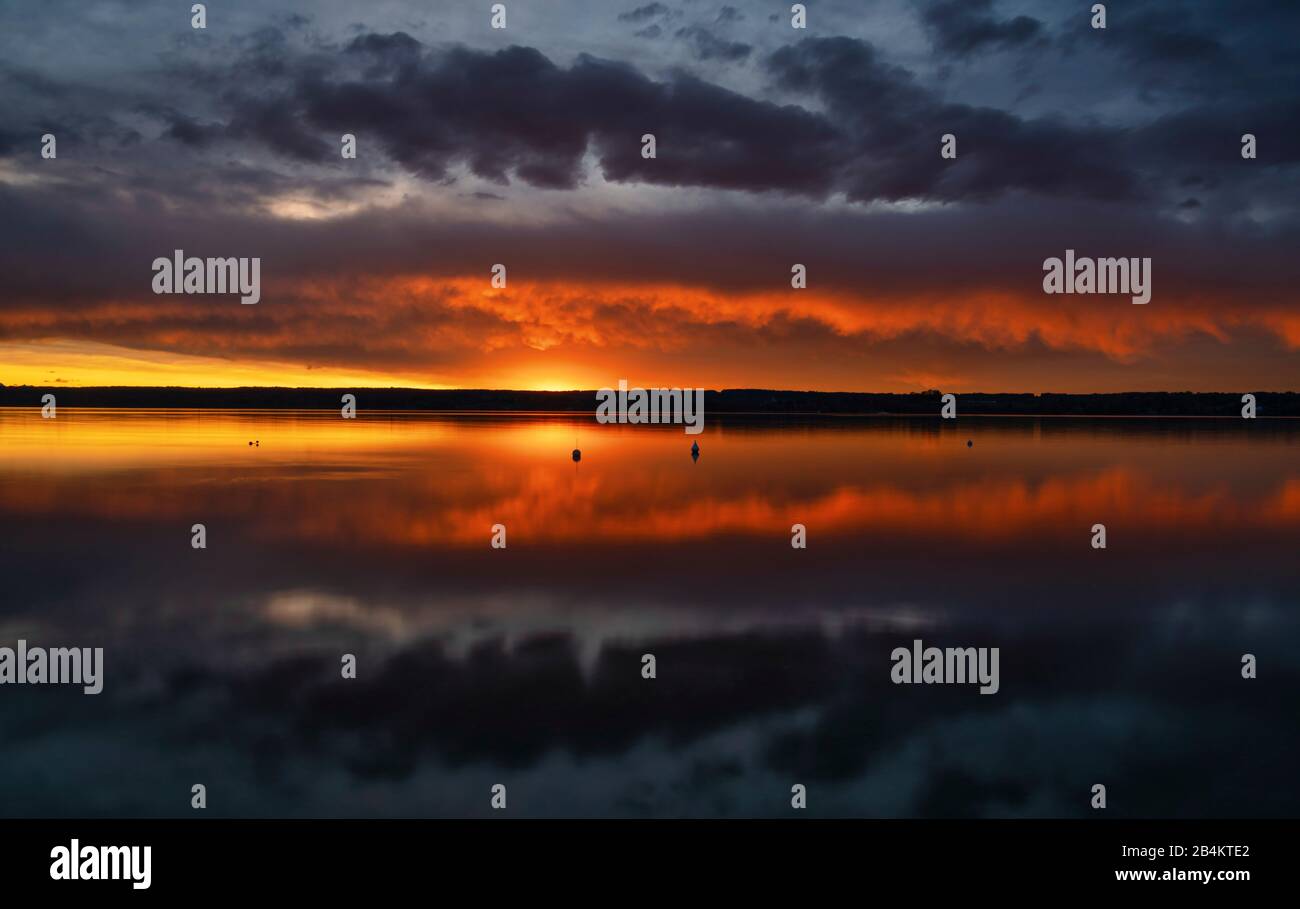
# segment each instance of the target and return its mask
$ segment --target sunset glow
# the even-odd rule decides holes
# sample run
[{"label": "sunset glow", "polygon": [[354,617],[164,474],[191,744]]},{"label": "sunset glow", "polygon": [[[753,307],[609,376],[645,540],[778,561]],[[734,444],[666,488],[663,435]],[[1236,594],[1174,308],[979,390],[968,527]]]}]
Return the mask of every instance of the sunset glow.
[{"label": "sunset glow", "polygon": [[[623,379],[643,386],[882,392],[1288,391],[1300,387],[1300,309],[1297,305],[1293,74],[1283,29],[1208,26],[1204,10],[1099,36],[1056,7],[1027,35],[1024,16],[1002,29],[984,4],[834,5],[807,31],[731,6],[713,14],[659,5],[583,12],[578,33],[563,25],[568,0],[500,35],[469,22],[469,9],[434,10],[427,30],[385,5],[361,21],[330,0],[308,17],[247,6],[201,41],[143,4],[121,5],[120,42],[103,42],[93,18],[59,23],[60,43],[38,22],[8,30],[0,45],[14,76],[0,76],[6,119],[0,138],[0,381],[7,385],[376,386],[553,390],[601,388]],[[1149,262],[1149,301],[1135,306],[1127,293],[1047,293],[1045,264],[1072,257]],[[259,263],[256,303],[218,287],[155,287],[152,263],[176,257]],[[54,96],[66,131],[57,157],[39,157]],[[1162,65],[1159,85],[1126,36]],[[656,156],[642,156],[641,136],[658,135]],[[956,154],[940,155],[943,135],[957,136]],[[233,90],[230,72],[259,73]],[[1245,158],[1244,128],[1259,141]],[[949,38],[968,26],[970,45]]]}]

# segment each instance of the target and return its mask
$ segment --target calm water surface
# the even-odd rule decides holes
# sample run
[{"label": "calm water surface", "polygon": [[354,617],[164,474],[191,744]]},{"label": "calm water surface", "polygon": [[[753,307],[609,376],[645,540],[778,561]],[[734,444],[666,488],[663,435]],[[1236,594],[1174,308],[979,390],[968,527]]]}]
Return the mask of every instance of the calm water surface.
[{"label": "calm water surface", "polygon": [[[105,692],[50,686],[0,686],[0,815],[189,815],[190,785],[207,784],[210,816],[487,816],[491,785],[507,784],[510,815],[655,816],[789,815],[790,785],[806,784],[810,816],[1087,816],[1091,785],[1107,784],[1111,816],[1300,815],[1295,775],[1300,742],[1300,424],[1282,421],[1019,420],[711,420],[698,438],[670,428],[595,426],[590,417],[383,415],[344,421],[334,413],[61,411],[51,422],[34,410],[0,410],[0,644],[105,647]],[[1001,691],[890,683],[890,651],[919,637],[930,646],[999,646]],[[1241,654],[1258,656],[1259,679],[1240,678]],[[357,655],[358,679],[340,679],[341,654]],[[808,549],[791,549],[791,524],[807,525]],[[656,654],[658,679],[641,679],[641,654]],[[207,525],[208,549],[191,549],[192,524]],[[1090,547],[1092,524],[1107,525],[1108,549]],[[507,525],[508,549],[488,545],[496,523]]]}]

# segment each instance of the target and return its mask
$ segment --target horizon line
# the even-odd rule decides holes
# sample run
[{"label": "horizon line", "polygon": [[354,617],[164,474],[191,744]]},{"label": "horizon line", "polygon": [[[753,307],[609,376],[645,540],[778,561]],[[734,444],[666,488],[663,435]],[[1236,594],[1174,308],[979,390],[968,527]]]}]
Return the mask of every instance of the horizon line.
[{"label": "horizon line", "polygon": [[[432,395],[449,395],[469,393],[517,394],[526,395],[591,394],[616,387],[552,389],[533,389],[472,386],[445,388],[393,385],[331,385],[309,386],[275,385],[140,385],[7,384],[0,381],[0,392],[24,389],[96,391],[187,391],[191,392],[276,391],[320,392],[365,390],[390,392],[396,391]],[[759,393],[797,395],[923,396],[950,393],[962,396],[1050,396],[1071,397],[1169,394],[1174,395],[1239,395],[1245,393],[1275,395],[1300,394],[1300,390],[1272,390],[1262,389],[1197,391],[1186,389],[1129,389],[1122,391],[1094,391],[1072,392],[1046,391],[974,391],[946,392],[936,388],[908,391],[862,391],[819,389],[796,389],[749,386],[724,388],[704,388],[703,392],[714,394],[741,393]],[[628,390],[695,389],[699,386],[628,385]]]}]

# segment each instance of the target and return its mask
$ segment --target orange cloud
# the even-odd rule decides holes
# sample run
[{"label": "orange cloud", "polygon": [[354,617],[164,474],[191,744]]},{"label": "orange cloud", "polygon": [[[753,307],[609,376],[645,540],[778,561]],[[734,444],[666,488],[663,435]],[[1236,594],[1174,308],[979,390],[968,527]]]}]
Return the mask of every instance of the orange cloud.
[{"label": "orange cloud", "polygon": [[[22,304],[0,313],[0,329],[8,337],[5,382],[40,384],[54,374],[70,384],[159,384],[161,375],[173,376],[174,384],[313,384],[552,388],[603,386],[621,378],[648,384],[887,390],[943,385],[974,374],[960,360],[978,350],[1004,357],[1007,390],[1073,390],[1072,382],[1047,381],[1028,388],[1011,370],[1016,356],[1038,349],[1095,358],[1098,362],[1133,367],[1157,357],[1178,361],[1180,347],[1194,340],[1232,348],[1273,336],[1275,353],[1300,351],[1300,316],[1248,301],[1231,307],[1212,297],[1157,297],[1150,305],[1134,306],[1122,297],[1025,296],[987,289],[956,297],[895,293],[870,296],[820,289],[731,292],[690,285],[510,279],[507,289],[492,289],[486,273],[472,278],[378,277],[269,283],[258,306],[232,306],[229,300],[161,298],[110,301],[73,310]],[[1208,380],[1189,357],[1180,367],[1193,380]],[[983,375],[998,374],[988,360]],[[1281,384],[1295,386],[1295,371]]]}]

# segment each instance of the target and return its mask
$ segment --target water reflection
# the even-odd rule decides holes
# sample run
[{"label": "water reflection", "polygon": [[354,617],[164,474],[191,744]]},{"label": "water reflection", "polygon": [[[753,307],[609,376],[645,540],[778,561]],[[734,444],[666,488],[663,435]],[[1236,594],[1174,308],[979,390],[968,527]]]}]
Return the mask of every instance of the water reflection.
[{"label": "water reflection", "polygon": [[[0,637],[106,647],[106,693],[95,698],[42,689],[0,688],[0,814],[187,814],[190,784],[207,783],[212,813],[247,815],[485,815],[491,783],[507,782],[512,814],[784,815],[793,781],[808,784],[811,815],[1085,815],[1091,783],[1107,782],[1115,815],[1295,814],[1297,586],[1300,527],[1300,428],[1283,421],[988,420],[712,421],[694,463],[681,430],[600,426],[573,418],[232,413],[62,411],[54,422],[33,411],[0,411],[0,566],[6,583]],[[922,634],[928,643],[1002,647],[1001,693],[889,684],[889,650]],[[1243,682],[1236,667],[1245,651],[1260,657],[1261,679]],[[358,654],[359,678],[339,679],[340,654]],[[790,549],[790,524],[808,526],[808,550]],[[1109,549],[1091,550],[1089,527],[1107,524]],[[190,549],[190,526],[207,525],[208,550]],[[659,678],[640,678],[642,653],[656,653]],[[508,526],[508,549],[488,547],[494,523]]]}]

